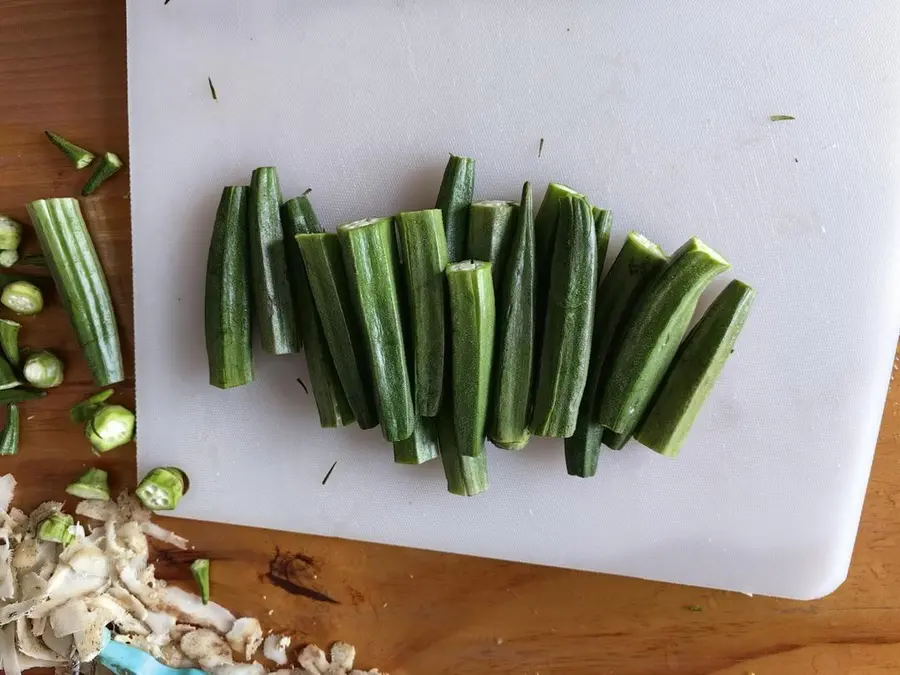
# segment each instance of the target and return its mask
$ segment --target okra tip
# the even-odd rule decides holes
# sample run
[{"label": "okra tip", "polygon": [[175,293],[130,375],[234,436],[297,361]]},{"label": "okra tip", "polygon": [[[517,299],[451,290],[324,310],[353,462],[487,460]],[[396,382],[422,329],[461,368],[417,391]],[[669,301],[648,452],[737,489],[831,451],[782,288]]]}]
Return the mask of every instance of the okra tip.
[{"label": "okra tip", "polygon": [[109,151],[104,153],[96,169],[83,188],[81,192],[82,196],[89,196],[114,174],[122,168],[123,164],[122,160],[114,153]]},{"label": "okra tip", "polygon": [[86,167],[91,164],[95,157],[95,155],[89,151],[72,143],[61,136],[45,129],[45,134],[49,140],[69,158],[72,162],[76,169],[81,169]]}]

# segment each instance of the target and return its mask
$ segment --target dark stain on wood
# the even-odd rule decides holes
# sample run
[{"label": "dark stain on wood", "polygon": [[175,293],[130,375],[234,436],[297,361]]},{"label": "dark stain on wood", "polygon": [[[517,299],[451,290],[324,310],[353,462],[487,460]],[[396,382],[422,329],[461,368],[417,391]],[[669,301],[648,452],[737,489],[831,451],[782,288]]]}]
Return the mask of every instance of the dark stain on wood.
[{"label": "dark stain on wood", "polygon": [[206,552],[197,550],[163,549],[154,548],[155,555],[152,559],[159,577],[168,580],[185,580],[192,579],[189,565],[199,558],[213,559],[216,557]]},{"label": "dark stain on wood", "polygon": [[363,594],[356,589],[350,588],[349,591],[351,601],[354,606],[358,606],[364,604],[366,600]]},{"label": "dark stain on wood", "polygon": [[320,602],[324,602],[332,604],[341,604],[336,600],[324,592],[311,587],[310,581],[316,578],[318,574],[318,566],[313,558],[299,553],[282,552],[276,547],[274,556],[268,563],[269,568],[264,578],[273,585],[291,594],[308,598]]}]

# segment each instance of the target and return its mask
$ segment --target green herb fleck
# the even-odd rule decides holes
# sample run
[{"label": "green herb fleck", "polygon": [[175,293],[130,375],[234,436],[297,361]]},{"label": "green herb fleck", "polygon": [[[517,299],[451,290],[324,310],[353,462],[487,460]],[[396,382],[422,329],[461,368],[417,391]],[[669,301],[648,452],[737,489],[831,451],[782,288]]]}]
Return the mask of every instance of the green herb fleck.
[{"label": "green herb fleck", "polygon": [[795,116],[785,115],[780,115],[776,114],[769,117],[772,122],[783,121],[788,121],[795,120]]},{"label": "green herb fleck", "polygon": [[322,482],[322,485],[325,485],[332,473],[336,466],[337,462],[338,461],[335,461],[325,476]]},{"label": "green herb fleck", "polygon": [[212,82],[211,77],[208,77],[208,80],[209,86],[213,100],[218,100],[216,90]]}]

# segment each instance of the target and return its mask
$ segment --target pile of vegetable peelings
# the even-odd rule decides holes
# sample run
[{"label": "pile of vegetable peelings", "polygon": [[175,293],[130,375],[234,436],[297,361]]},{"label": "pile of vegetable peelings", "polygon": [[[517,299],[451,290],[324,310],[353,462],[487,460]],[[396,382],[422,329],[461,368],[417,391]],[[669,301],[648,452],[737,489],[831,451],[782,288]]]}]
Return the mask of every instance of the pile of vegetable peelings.
[{"label": "pile of vegetable peelings", "polygon": [[327,654],[314,644],[293,653],[290,636],[271,633],[264,637],[259,620],[251,617],[236,618],[228,609],[210,600],[209,560],[196,560],[191,568],[200,590],[199,596],[155,579],[148,538],[185,550],[189,541],[151,522],[151,512],[136,498],[123,493],[116,501],[110,500],[105,477],[82,478],[69,488],[70,494],[85,498],[75,507],[75,515],[87,523],[86,527],[64,512],[61,502],[45,502],[29,515],[11,505],[16,482],[10,474],[0,476],[0,664],[7,675],[18,675],[29,668],[52,667],[76,675],[82,662],[105,663],[103,652],[110,640],[142,650],[172,668],[200,668],[215,675],[266,675],[267,669],[254,659],[259,653],[275,666],[277,675],[378,675],[378,670],[354,670],[355,647],[337,641]]},{"label": "pile of vegetable peelings", "polygon": [[[159,467],[148,472],[132,495],[124,494],[112,501],[106,471],[92,467],[67,487],[66,493],[80,500],[71,516],[60,502],[45,502],[29,515],[11,506],[16,482],[10,474],[0,476],[0,667],[9,675],[40,666],[77,674],[81,662],[103,661],[102,651],[110,639],[145,651],[167,666],[201,668],[216,675],[266,675],[266,667],[253,660],[258,651],[284,675],[362,675],[379,673],[352,669],[356,650],[344,642],[335,643],[328,654],[313,644],[297,652],[295,666],[289,669],[290,636],[263,633],[257,618],[239,618],[210,599],[210,561],[196,558],[190,567],[201,594],[191,594],[155,578],[148,537],[185,550],[189,542],[150,521],[152,512],[173,509],[187,490],[187,476],[177,467]],[[97,387],[107,387],[125,379],[117,323],[105,276],[76,198],[57,198],[34,201],[26,206],[43,253],[22,258],[21,265],[47,267],[72,324]],[[62,384],[64,367],[60,359],[46,350],[19,348],[19,322],[2,319],[0,323],[0,403],[7,405],[8,417],[0,437],[0,454],[10,455],[18,452],[20,416],[17,403],[44,397],[47,390]],[[135,413],[122,406],[109,403],[113,389],[104,389],[71,408],[70,419],[85,426],[85,435],[95,453],[105,453],[133,440]],[[48,278],[40,275],[0,274],[0,304],[24,318],[41,312]],[[24,227],[4,215],[0,219],[0,266],[17,265]],[[81,194],[87,196],[123,165],[115,153],[105,153]],[[94,162],[94,154],[49,131],[46,136],[81,170]]]},{"label": "pile of vegetable peelings", "polygon": [[608,270],[603,270],[612,226],[612,214],[571,188],[551,182],[538,210],[534,211],[531,185],[525,182],[520,201],[473,201],[476,165],[472,159],[450,155],[434,208],[354,221],[325,232],[306,193],[284,202],[275,167],[255,169],[248,186],[224,187],[215,219],[206,275],[205,322],[210,384],[225,389],[253,381],[253,331],[258,332],[263,351],[274,355],[305,351],[312,391],[322,427],[340,427],[356,422],[362,430],[379,426],[398,463],[421,464],[441,457],[450,493],[475,496],[488,488],[486,440],[505,450],[522,451],[532,436],[564,438],[565,465],[570,476],[594,477],[601,448],[622,449],[631,438],[664,456],[676,456],[735,344],[755,297],[754,289],[737,279],[729,282],[689,332],[699,298],[713,279],[731,267],[723,256],[695,237],[669,255],[643,235],[631,231]]}]

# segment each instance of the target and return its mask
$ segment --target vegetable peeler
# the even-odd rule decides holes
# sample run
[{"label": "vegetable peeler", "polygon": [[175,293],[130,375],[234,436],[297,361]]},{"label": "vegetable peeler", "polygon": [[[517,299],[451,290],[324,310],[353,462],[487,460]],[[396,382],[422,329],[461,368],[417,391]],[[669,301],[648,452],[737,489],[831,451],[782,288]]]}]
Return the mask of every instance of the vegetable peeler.
[{"label": "vegetable peeler", "polygon": [[104,633],[105,645],[97,657],[97,661],[117,675],[207,675],[203,670],[192,668],[177,669],[166,666],[160,663],[149,654],[132,646],[112,640],[109,631],[105,628]]}]

